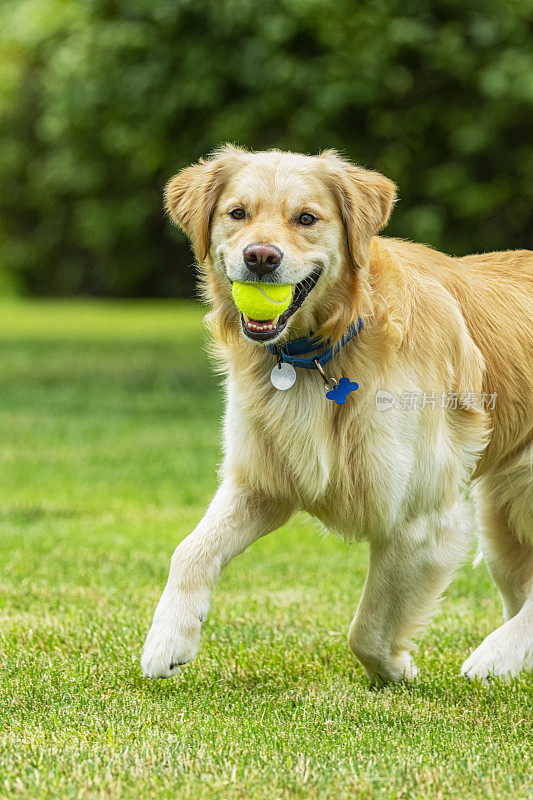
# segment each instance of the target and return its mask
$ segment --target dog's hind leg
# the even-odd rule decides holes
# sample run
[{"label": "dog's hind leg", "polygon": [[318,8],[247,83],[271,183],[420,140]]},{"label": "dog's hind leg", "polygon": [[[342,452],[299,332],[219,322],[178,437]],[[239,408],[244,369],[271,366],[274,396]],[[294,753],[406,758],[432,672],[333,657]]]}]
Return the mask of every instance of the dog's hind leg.
[{"label": "dog's hind leg", "polygon": [[349,643],[352,650],[362,663],[369,678],[378,683],[413,678],[417,670],[407,651],[412,647],[411,636],[427,622],[439,596],[467,554],[470,542],[471,514],[465,504],[459,503],[454,507],[445,511],[429,513],[406,523],[384,544],[371,543],[369,570],[361,600],[349,632]]},{"label": "dog's hind leg", "polygon": [[518,613],[526,601],[533,578],[533,515],[531,519],[531,542],[525,536],[519,537],[507,511],[498,507],[489,494],[481,486],[478,494],[480,525],[480,543],[483,556],[489,570],[500,591],[502,598],[504,620],[507,621]]},{"label": "dog's hind leg", "polygon": [[258,539],[280,526],[288,519],[292,510],[274,499],[250,490],[228,477],[221,484],[204,517],[194,531],[179,544],[172,557],[169,578],[154,614],[153,622],[145,643],[141,662],[144,675],[149,678],[170,677],[179,672],[179,665],[188,662],[196,655],[199,645],[201,623],[205,620],[209,609],[211,591],[223,568],[233,558]]},{"label": "dog's hind leg", "polygon": [[513,676],[521,670],[533,667],[533,476],[529,459],[533,451],[532,447],[507,467],[483,479],[477,493],[480,516],[480,539],[482,551],[488,568],[502,595],[504,624],[490,634],[463,664],[462,673],[468,678],[476,677],[487,678],[492,675]]}]

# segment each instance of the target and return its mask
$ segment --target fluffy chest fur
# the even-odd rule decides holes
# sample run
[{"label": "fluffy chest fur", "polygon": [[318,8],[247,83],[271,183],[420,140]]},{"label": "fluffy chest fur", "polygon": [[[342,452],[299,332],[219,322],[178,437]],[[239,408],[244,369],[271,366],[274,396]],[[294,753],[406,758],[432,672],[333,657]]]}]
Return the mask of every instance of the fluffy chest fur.
[{"label": "fluffy chest fur", "polygon": [[[465,436],[463,442],[453,439],[449,413],[443,409],[399,410],[380,411],[375,404],[376,391],[385,389],[399,395],[406,390],[424,389],[424,377],[404,361],[401,369],[380,370],[380,361],[366,357],[367,344],[346,345],[344,353],[328,365],[330,373],[338,378],[344,375],[359,382],[361,388],[350,395],[346,403],[339,406],[326,397],[322,379],[316,371],[297,370],[297,381],[289,391],[281,392],[273,388],[268,377],[275,360],[262,357],[252,370],[230,373],[227,384],[227,409],[225,425],[225,469],[253,488],[311,514],[346,538],[385,538],[406,518],[446,504],[461,487],[474,463],[473,455],[480,443],[476,436]],[[439,385],[430,388],[445,390],[441,376],[434,376]]]}]

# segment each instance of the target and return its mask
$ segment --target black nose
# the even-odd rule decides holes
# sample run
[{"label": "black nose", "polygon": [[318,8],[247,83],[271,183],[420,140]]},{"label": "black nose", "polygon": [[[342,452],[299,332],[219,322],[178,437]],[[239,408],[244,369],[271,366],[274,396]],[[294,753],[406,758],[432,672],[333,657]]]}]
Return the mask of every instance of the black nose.
[{"label": "black nose", "polygon": [[259,243],[252,243],[245,248],[243,252],[243,259],[249,269],[260,277],[264,275],[272,273],[281,263],[283,256],[281,251],[274,245]]}]

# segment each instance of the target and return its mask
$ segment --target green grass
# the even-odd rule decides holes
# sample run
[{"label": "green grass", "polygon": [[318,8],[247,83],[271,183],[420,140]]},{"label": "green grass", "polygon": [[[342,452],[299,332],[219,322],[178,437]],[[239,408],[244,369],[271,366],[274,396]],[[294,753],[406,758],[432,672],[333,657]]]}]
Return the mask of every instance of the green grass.
[{"label": "green grass", "polygon": [[346,643],[346,631],[364,581],[368,548],[318,536],[314,522],[302,516],[256,545],[229,566],[216,593],[198,658],[175,680],[150,683],[140,676],[139,653],[176,544],[198,521],[216,486],[222,397],[202,349],[201,309],[193,304],[28,304],[0,306],[0,521],[1,707],[0,798],[203,798],[275,800],[279,798],[526,798],[531,793],[531,680],[524,676],[508,684],[468,685],[458,675],[463,656],[500,622],[500,603],[484,566],[462,568],[416,650],[421,677],[414,686],[372,691]]}]

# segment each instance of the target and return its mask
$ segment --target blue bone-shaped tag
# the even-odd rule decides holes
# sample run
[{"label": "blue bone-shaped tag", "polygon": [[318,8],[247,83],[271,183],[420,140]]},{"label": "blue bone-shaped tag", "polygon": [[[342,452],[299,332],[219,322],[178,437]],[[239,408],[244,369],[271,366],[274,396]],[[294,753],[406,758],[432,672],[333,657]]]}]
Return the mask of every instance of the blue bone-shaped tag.
[{"label": "blue bone-shaped tag", "polygon": [[338,385],[326,393],[326,398],[333,400],[336,404],[340,405],[345,403],[348,396],[351,392],[356,390],[359,388],[359,384],[355,382],[351,382],[348,378],[342,377],[339,381]]}]

